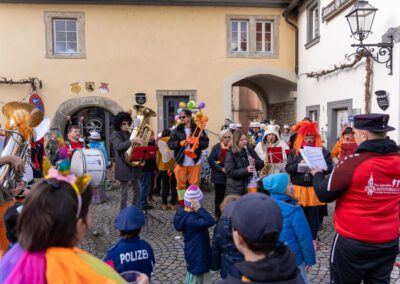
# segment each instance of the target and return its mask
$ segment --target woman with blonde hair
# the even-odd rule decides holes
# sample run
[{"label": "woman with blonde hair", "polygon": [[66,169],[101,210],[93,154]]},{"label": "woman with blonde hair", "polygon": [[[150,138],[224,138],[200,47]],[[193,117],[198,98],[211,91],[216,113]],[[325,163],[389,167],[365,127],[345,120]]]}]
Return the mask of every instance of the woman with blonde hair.
[{"label": "woman with blonde hair", "polygon": [[224,165],[225,157],[229,146],[232,140],[232,132],[228,129],[223,129],[219,134],[219,143],[215,144],[212,149],[208,159],[211,169],[211,180],[215,186],[215,216],[219,219],[221,215],[220,205],[225,196],[226,184],[226,173]]},{"label": "woman with blonde hair", "polygon": [[233,135],[233,140],[231,145],[226,155],[225,160],[225,168],[227,176],[226,189],[226,195],[233,195],[231,194],[243,195],[247,193],[247,187],[250,179],[256,171],[260,170],[264,167],[264,163],[253,150],[248,145],[248,141],[247,136],[240,130],[236,130]]}]

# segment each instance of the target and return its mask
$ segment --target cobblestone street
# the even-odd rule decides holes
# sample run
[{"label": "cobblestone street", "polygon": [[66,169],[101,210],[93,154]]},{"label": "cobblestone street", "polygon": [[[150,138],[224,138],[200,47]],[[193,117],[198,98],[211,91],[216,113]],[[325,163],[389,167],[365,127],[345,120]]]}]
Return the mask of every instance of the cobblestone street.
[{"label": "cobblestone street", "polygon": [[[174,212],[170,210],[166,211],[161,210],[161,197],[154,196],[155,209],[149,210],[148,221],[142,231],[141,237],[150,243],[154,250],[156,261],[156,265],[152,277],[152,284],[163,283],[167,284],[172,283],[184,283],[186,270],[183,252],[183,240],[182,235],[173,229],[172,220]],[[104,257],[107,248],[117,240],[119,239],[119,233],[114,228],[114,220],[119,210],[119,191],[115,189],[107,192],[108,201],[102,204],[94,205],[93,218],[93,225],[91,231],[88,235],[86,240],[82,243],[82,247],[90,252],[100,258]],[[324,222],[324,230],[319,232],[320,240],[318,243],[317,263],[309,274],[310,283],[329,283],[329,258],[334,231],[332,224],[332,212],[333,208],[331,205],[330,210],[330,217],[326,218]],[[204,192],[205,196],[204,201],[204,206],[211,212],[213,212],[213,193]],[[400,283],[399,268],[395,267],[392,272],[392,283]],[[218,279],[219,273],[213,273],[213,280]]]}]

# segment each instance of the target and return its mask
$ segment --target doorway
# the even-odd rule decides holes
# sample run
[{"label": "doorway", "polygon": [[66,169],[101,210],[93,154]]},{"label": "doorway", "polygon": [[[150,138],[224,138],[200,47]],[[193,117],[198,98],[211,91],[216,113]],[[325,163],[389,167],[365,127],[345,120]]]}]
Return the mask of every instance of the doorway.
[{"label": "doorway", "polygon": [[[114,156],[113,150],[110,146],[110,137],[114,130],[113,124],[115,116],[111,113],[103,108],[95,107],[88,107],[79,110],[71,115],[71,119],[70,123],[73,125],[77,125],[81,128],[82,139],[83,137],[87,143],[89,139],[90,132],[95,131],[100,133],[101,137],[101,142],[104,143],[107,153],[110,158]],[[64,134],[65,139],[67,139],[68,125],[65,127]]]},{"label": "doorway", "polygon": [[349,118],[352,114],[352,99],[348,99],[350,100],[345,100],[330,102],[329,101],[327,106],[328,112],[328,149],[332,149],[336,142],[338,137],[340,137],[342,128],[349,125]]},{"label": "doorway", "polygon": [[179,103],[183,102],[187,103],[189,100],[189,96],[164,96],[163,99],[163,129],[171,128],[176,123],[175,118],[176,113],[179,107]]}]

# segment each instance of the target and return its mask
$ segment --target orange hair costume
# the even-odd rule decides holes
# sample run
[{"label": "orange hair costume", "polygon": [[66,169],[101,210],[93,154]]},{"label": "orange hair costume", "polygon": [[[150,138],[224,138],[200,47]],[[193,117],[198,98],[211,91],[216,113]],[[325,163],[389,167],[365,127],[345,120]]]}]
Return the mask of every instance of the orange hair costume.
[{"label": "orange hair costume", "polygon": [[310,135],[310,134],[315,136],[315,147],[320,147],[322,146],[320,134],[318,132],[318,123],[316,122],[311,122],[303,120],[299,122],[291,128],[297,133],[295,141],[293,147],[296,151],[296,155],[299,155],[299,151],[303,144],[304,138],[305,136]]}]

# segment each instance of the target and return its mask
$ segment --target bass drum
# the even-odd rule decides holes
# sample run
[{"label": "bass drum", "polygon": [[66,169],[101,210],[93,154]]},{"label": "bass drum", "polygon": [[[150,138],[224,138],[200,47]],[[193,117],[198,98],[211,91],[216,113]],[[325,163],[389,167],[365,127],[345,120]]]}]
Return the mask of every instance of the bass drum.
[{"label": "bass drum", "polygon": [[103,184],[106,176],[106,168],[105,159],[102,152],[97,149],[76,149],[72,152],[71,159],[71,172],[76,175],[79,176],[86,174],[91,176],[90,185],[95,188]]}]

